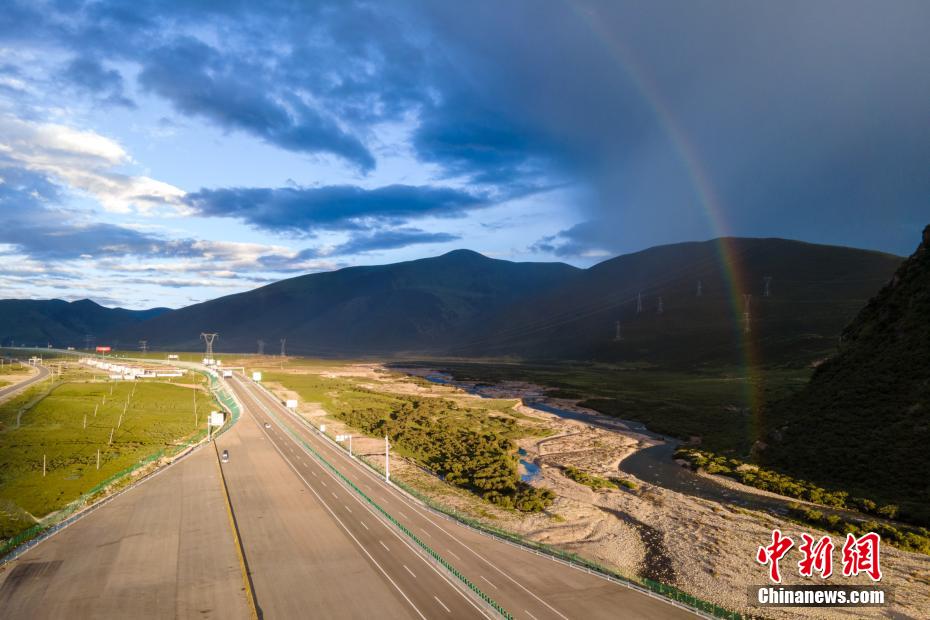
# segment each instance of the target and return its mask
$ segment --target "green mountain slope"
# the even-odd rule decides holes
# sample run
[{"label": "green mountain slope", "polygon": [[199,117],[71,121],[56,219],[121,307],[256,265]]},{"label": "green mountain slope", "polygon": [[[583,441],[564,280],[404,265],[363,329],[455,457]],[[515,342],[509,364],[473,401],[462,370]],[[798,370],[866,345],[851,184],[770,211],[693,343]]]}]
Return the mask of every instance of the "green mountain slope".
[{"label": "green mountain slope", "polygon": [[901,505],[902,514],[930,523],[930,319],[930,226],[926,227],[919,249],[899,268],[890,282],[875,295],[843,332],[839,351],[817,369],[809,384],[801,392],[773,406],[766,414],[765,425],[769,429],[767,445],[758,452],[761,461],[806,479],[851,490],[864,496]]}]

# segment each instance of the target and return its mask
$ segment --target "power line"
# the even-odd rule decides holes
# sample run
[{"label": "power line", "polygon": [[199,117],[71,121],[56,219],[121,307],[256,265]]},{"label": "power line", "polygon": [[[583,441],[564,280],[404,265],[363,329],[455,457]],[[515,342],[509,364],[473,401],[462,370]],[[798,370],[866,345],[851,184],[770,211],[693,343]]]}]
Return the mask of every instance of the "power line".
[{"label": "power line", "polygon": [[258,355],[260,356],[264,355],[264,351],[265,341],[261,339],[260,338],[257,342],[258,350]]},{"label": "power line", "polygon": [[282,338],[281,340],[280,338],[281,350],[281,357],[285,357],[286,355],[286,338]]}]

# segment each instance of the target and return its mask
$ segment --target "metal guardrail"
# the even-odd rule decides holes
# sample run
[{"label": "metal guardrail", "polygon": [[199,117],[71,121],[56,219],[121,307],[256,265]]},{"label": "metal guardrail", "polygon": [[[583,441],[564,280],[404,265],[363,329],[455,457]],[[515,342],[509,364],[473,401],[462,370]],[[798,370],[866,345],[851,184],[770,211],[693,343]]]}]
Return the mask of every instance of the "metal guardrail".
[{"label": "metal guardrail", "polygon": [[[0,546],[0,566],[12,561],[27,551],[88,514],[93,512],[114,499],[165,470],[167,466],[158,469],[143,477],[116,493],[96,501],[92,501],[95,495],[165,455],[166,451],[162,449],[141,459],[137,463],[110,476],[96,485],[60,510],[55,512],[51,519],[41,522],[13,536]],[[241,411],[238,403],[226,391],[225,386],[219,385],[215,378],[204,371],[191,369],[208,377],[211,393],[220,405],[230,411],[232,421],[214,433],[214,437],[223,433],[238,421]],[[206,436],[183,445],[169,466],[175,464],[206,443]]]},{"label": "metal guardrail", "polygon": [[[461,524],[479,533],[490,536],[501,542],[514,546],[620,585],[708,618],[719,618],[725,620],[743,620],[743,615],[687,593],[675,587],[646,578],[638,581],[585,558],[526,538],[513,532],[489,526],[439,504],[395,478],[392,484],[439,517]],[[346,448],[335,441],[310,422],[302,418],[298,420],[313,429],[336,448],[345,452]],[[355,459],[380,476],[384,475],[383,469],[357,455]],[[277,397],[266,386],[255,384],[277,401]]]},{"label": "metal guardrail", "polygon": [[454,567],[454,566],[402,524],[386,510],[371,498],[302,438],[297,434],[273,412],[266,408],[267,413],[294,439],[335,475],[348,487],[365,500],[386,519],[465,586],[488,606],[506,620],[515,620],[510,613]]}]

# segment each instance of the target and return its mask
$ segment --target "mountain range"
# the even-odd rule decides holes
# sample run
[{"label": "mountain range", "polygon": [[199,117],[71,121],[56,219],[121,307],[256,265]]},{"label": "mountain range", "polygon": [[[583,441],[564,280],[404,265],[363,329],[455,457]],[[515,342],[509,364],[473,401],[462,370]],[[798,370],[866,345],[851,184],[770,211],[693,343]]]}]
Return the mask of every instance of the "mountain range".
[{"label": "mountain range", "polygon": [[87,300],[78,302],[7,300],[0,303],[0,336],[3,342],[82,347],[86,333],[94,334],[98,344],[133,343],[144,338],[153,349],[198,350],[200,332],[219,332],[216,351],[255,352],[258,339],[264,340],[270,353],[285,338],[288,353],[331,356],[394,356],[517,357],[527,359],[637,360],[669,365],[743,361],[747,336],[744,313],[748,302],[749,329],[757,355],[772,363],[813,360],[833,348],[842,329],[898,268],[903,258],[878,252],[780,239],[728,238],[709,241],[667,245],[613,258],[584,270],[561,263],[521,263],[489,258],[464,249],[436,257],[380,266],[354,267],[290,278],[257,289],[174,310],[156,309],[137,312],[103,308]]},{"label": "mountain range", "polygon": [[758,459],[802,478],[844,488],[863,496],[900,504],[901,514],[921,523],[930,523],[930,467],[927,447],[930,443],[930,265],[930,226],[926,227],[919,248],[843,330],[837,351],[817,368],[809,383],[800,391],[768,408],[763,415],[767,429],[766,440],[757,449]]}]

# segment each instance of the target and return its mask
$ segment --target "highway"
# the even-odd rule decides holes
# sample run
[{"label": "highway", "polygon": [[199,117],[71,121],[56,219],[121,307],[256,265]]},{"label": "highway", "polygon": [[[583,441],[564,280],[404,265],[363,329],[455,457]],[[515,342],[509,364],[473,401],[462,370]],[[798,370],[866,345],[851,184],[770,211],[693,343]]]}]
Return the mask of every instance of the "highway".
[{"label": "highway", "polygon": [[[473,617],[477,612],[453,586],[438,578],[430,562],[404,542],[403,535],[368,508],[358,494],[343,484],[281,426],[282,422],[383,508],[518,619],[535,620],[581,618],[615,618],[620,614],[628,618],[694,618],[693,614],[677,606],[500,541],[432,513],[328,441],[256,384],[238,375],[228,382],[245,409],[240,425],[242,440],[235,442],[236,433],[228,433],[218,441],[230,450],[230,467],[235,460],[246,461],[253,475],[259,475],[257,468],[270,467],[273,461],[261,456],[261,462],[254,462],[249,452],[273,450],[309,491],[301,496],[324,505],[303,518],[306,529],[324,528],[327,516],[347,531],[357,547],[363,547],[369,563],[384,571],[422,618]],[[263,606],[263,588],[253,559],[253,539],[272,535],[271,530],[257,536],[249,532],[249,526],[240,521],[240,530],[253,573],[259,605]],[[262,485],[249,484],[236,491],[237,483],[230,480],[230,493],[238,517],[249,507],[236,497]],[[270,500],[265,507],[268,515],[282,513]],[[293,489],[290,494],[298,498],[300,490]],[[295,558],[302,556],[294,549]]]},{"label": "highway", "polygon": [[216,453],[209,444],[80,519],[0,569],[0,615],[4,618],[249,618],[242,568],[238,559],[224,497]]},{"label": "highway", "polygon": [[1,402],[25,389],[35,383],[42,380],[50,375],[49,369],[44,366],[36,366],[38,373],[23,380],[0,389],[0,402]]},{"label": "highway", "polygon": [[257,604],[265,618],[303,617],[312,609],[321,617],[368,618],[484,618],[492,615],[450,580],[442,569],[414,550],[401,534],[370,511],[365,503],[274,425],[265,429],[264,422],[272,423],[251,390],[234,380],[233,386],[245,409],[239,423],[217,440],[218,448],[229,451],[229,462],[224,465],[229,493],[254,586]]}]

